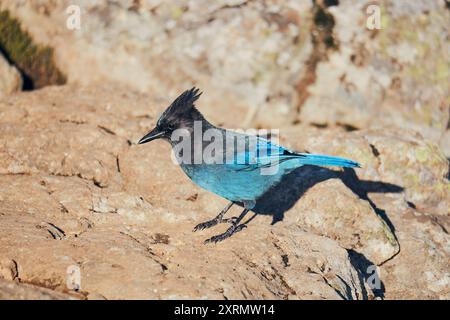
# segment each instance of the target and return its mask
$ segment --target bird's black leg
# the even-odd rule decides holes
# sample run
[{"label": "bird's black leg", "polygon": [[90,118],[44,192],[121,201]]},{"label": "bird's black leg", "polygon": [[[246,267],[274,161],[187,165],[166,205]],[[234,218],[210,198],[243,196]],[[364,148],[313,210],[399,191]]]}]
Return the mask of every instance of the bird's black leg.
[{"label": "bird's black leg", "polygon": [[217,235],[212,237],[209,239],[205,240],[205,244],[208,243],[216,243],[220,241],[222,241],[229,237],[235,233],[240,231],[244,228],[247,227],[246,224],[240,224],[239,226],[239,223],[245,216],[249,211],[249,209],[244,209],[243,211],[237,219],[233,222],[231,227],[222,234]]},{"label": "bird's black leg", "polygon": [[230,202],[216,217],[211,220],[201,223],[194,227],[194,232],[200,230],[201,230],[212,227],[213,226],[224,221],[223,217],[226,212],[231,208],[234,203],[235,202]]}]

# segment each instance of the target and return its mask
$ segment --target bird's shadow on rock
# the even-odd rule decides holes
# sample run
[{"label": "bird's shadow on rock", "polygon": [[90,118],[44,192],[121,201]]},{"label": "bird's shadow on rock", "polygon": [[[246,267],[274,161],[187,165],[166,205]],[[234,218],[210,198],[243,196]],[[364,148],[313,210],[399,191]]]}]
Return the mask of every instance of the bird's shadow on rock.
[{"label": "bird's shadow on rock", "polygon": [[283,220],[285,212],[292,208],[303,195],[312,187],[318,183],[331,179],[339,179],[355,194],[362,200],[368,201],[377,214],[383,219],[394,234],[395,228],[387,216],[385,211],[377,207],[373,201],[368,196],[369,193],[398,193],[403,191],[404,189],[398,185],[376,181],[372,181],[360,180],[356,174],[354,169],[345,168],[344,171],[336,171],[321,167],[305,165],[284,176],[279,183],[274,186],[258,199],[256,206],[252,210],[254,213],[264,215],[273,215],[272,225]]},{"label": "bird's shadow on rock", "polygon": [[[345,168],[344,171],[335,171],[327,168],[305,165],[284,176],[280,182],[273,187],[258,200],[256,206],[251,210],[256,214],[245,223],[250,222],[256,215],[260,214],[273,216],[272,225],[284,219],[285,212],[292,208],[301,197],[312,187],[316,184],[331,179],[339,179],[356,195],[361,199],[367,201],[371,206],[379,217],[383,219],[390,229],[396,240],[395,228],[385,211],[377,206],[369,197],[369,193],[399,193],[403,191],[403,187],[393,184],[377,181],[369,181],[359,179],[354,169]],[[361,254],[353,250],[349,249],[349,259],[357,271],[361,282],[366,282],[367,278],[367,267],[375,265]],[[381,287],[372,291],[376,297],[384,298],[384,286],[381,281]],[[365,293],[363,298],[367,298],[367,293]]]}]

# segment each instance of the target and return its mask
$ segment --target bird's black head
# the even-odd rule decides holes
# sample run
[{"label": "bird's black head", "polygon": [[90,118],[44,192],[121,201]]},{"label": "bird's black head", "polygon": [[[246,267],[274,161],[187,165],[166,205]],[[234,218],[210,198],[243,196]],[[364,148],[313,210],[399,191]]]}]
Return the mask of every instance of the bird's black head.
[{"label": "bird's black head", "polygon": [[200,97],[201,93],[196,87],[184,92],[176,99],[172,103],[164,112],[160,117],[155,128],[145,135],[138,143],[141,144],[146,143],[159,138],[170,139],[171,136],[174,130],[181,129],[193,130],[194,121],[201,121],[206,124],[209,124],[195,107],[194,104],[196,100]]}]

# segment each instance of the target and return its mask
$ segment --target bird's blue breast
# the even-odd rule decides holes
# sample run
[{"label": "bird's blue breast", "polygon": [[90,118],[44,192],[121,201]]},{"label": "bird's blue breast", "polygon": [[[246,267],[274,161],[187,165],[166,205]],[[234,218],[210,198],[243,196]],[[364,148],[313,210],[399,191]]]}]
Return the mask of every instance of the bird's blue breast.
[{"label": "bird's blue breast", "polygon": [[218,164],[204,164],[198,165],[182,164],[181,166],[185,173],[198,185],[203,188],[227,199],[231,201],[243,201],[256,200],[267,191],[275,184],[280,181],[281,177],[286,173],[285,169],[280,167],[276,173],[271,175],[262,175],[260,170],[244,170],[238,171],[224,165]]}]

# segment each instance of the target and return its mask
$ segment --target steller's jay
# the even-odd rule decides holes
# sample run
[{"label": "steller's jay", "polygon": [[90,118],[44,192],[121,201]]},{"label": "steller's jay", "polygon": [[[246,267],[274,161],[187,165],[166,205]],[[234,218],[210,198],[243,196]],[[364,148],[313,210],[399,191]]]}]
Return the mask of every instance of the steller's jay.
[{"label": "steller's jay", "polygon": [[[255,205],[259,198],[280,181],[282,176],[304,165],[351,167],[361,167],[358,163],[351,160],[338,157],[293,152],[281,146],[276,145],[261,137],[254,135],[249,135],[216,127],[207,121],[195,107],[194,104],[201,94],[195,87],[190,90],[184,92],[166,109],[157,122],[156,127],[139,140],[139,145],[160,138],[170,142],[175,155],[182,169],[190,179],[203,188],[231,201],[214,219],[196,225],[194,231],[200,230],[211,227],[219,223],[227,222],[232,224],[225,233],[210,238],[204,243],[221,241],[244,228],[246,224],[239,224],[244,217]],[[224,214],[236,203],[243,205],[244,209],[238,218],[224,219]]]}]

